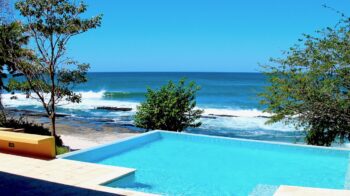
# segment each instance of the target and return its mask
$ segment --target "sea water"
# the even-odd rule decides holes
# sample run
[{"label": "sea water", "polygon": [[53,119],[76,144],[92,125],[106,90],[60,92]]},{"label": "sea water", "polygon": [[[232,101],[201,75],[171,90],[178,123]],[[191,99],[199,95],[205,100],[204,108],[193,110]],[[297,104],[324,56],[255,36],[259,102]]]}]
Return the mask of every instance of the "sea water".
[{"label": "sea water", "polygon": [[[294,142],[300,141],[304,133],[296,129],[292,126],[281,123],[266,125],[265,123],[269,114],[263,113],[263,107],[259,105],[260,98],[257,96],[264,88],[267,84],[266,79],[263,74],[257,73],[155,73],[88,73],[88,82],[75,88],[75,91],[82,94],[82,102],[78,104],[64,103],[59,107],[59,112],[69,114],[76,118],[99,122],[105,122],[113,123],[117,126],[125,126],[132,127],[134,115],[140,102],[145,100],[144,96],[147,88],[159,88],[170,80],[177,82],[182,78],[187,78],[187,81],[195,81],[201,88],[197,95],[197,107],[204,110],[204,117],[200,119],[203,123],[201,127],[187,130],[189,132],[232,137],[236,137],[265,140],[272,140]],[[3,94],[3,103],[8,107],[33,110],[42,111],[41,104],[33,99],[27,99],[25,95],[17,95],[17,99],[11,99],[12,94]],[[131,112],[121,112],[101,110],[95,109],[100,106],[123,107],[133,108]],[[225,118],[219,115],[230,115]]]}]

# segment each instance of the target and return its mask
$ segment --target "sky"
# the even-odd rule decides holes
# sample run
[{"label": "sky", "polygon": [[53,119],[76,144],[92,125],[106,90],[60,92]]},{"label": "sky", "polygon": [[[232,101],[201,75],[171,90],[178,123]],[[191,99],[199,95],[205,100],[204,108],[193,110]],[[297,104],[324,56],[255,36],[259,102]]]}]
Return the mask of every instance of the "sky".
[{"label": "sky", "polygon": [[334,12],[321,6],[325,4],[346,13],[350,13],[350,0],[198,0],[85,0],[89,7],[85,16],[94,16],[102,12],[103,16],[102,26],[72,39],[69,45],[69,55],[80,61],[90,63],[91,71],[106,72],[146,71],[209,72],[256,72],[261,70],[259,64],[267,63],[270,57],[279,57],[282,51],[287,49],[294,44],[303,33],[314,33],[317,29],[334,25],[340,17]]}]

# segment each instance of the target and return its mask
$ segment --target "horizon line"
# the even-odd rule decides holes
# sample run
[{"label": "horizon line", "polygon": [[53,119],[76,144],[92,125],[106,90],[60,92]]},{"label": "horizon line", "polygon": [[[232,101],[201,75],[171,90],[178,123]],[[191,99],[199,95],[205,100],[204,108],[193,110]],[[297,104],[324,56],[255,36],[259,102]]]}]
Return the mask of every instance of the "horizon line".
[{"label": "horizon line", "polygon": [[228,72],[220,71],[89,71],[86,73],[261,73],[262,75],[262,72],[246,71],[238,71],[236,72],[232,71]]}]

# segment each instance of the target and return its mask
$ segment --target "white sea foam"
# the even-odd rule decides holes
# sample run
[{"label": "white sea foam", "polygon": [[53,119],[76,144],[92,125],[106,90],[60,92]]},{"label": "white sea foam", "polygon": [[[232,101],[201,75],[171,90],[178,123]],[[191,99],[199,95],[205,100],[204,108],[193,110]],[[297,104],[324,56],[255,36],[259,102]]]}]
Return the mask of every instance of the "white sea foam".
[{"label": "white sea foam", "polygon": [[[289,126],[282,123],[266,124],[267,117],[270,117],[272,114],[264,112],[260,110],[256,109],[230,109],[208,108],[204,108],[204,115],[209,117],[213,116],[218,118],[205,118],[201,121],[203,122],[202,127],[209,129],[221,128],[222,129],[246,130],[263,130],[284,131],[297,131],[293,126]],[[219,117],[221,116],[228,116],[226,117]]]},{"label": "white sea foam", "polygon": [[297,131],[293,126],[289,126],[284,124],[285,123],[266,124],[266,118],[256,117],[227,117],[229,118],[224,118],[208,119],[206,118],[202,119],[202,127],[209,130],[214,130],[220,128],[220,129],[235,130],[256,130],[254,131],[263,130],[282,131],[284,132]]},{"label": "white sea foam", "polygon": [[255,109],[223,109],[209,108],[205,108],[204,111],[204,115],[225,115],[243,117],[268,117],[272,115],[268,113],[264,113],[263,111]]},{"label": "white sea foam", "polygon": [[[82,98],[81,103],[70,103],[63,101],[61,102],[59,107],[66,109],[67,109],[90,110],[100,106],[115,107],[129,107],[135,110],[138,103],[132,102],[113,100],[104,100],[103,98],[105,91],[94,92],[92,91],[88,91],[86,92],[76,92],[81,94]],[[35,99],[36,95],[33,95],[33,98],[26,98],[26,95],[20,94],[16,94],[17,99],[12,99],[10,98],[14,96],[10,94],[3,94],[2,97],[4,105],[8,107],[30,106],[39,107],[41,106],[41,103],[37,100]]]},{"label": "white sea foam", "polygon": [[76,92],[80,94],[81,94],[84,99],[102,99],[106,91],[104,90],[96,92],[92,91],[84,91]]}]

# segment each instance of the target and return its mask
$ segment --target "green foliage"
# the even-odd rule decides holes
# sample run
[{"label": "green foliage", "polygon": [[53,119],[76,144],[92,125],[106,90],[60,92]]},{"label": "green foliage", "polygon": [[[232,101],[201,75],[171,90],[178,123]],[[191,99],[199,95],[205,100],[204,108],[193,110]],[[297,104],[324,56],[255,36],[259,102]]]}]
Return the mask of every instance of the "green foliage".
[{"label": "green foliage", "polygon": [[8,77],[8,73],[12,75],[16,73],[17,69],[17,65],[20,63],[22,58],[30,54],[28,50],[23,47],[28,43],[28,36],[23,35],[24,31],[22,25],[18,22],[12,22],[14,23],[4,24],[0,25],[0,90],[7,89],[7,87],[4,83],[3,79]]},{"label": "green foliage", "polygon": [[146,97],[146,101],[142,103],[138,108],[135,118],[135,122],[136,126],[149,130],[153,130],[157,129],[175,131],[182,131],[188,127],[199,127],[202,123],[197,121],[200,117],[203,111],[201,110],[195,109],[196,105],[195,97],[199,87],[192,82],[187,86],[185,84],[185,80],[183,79],[177,84],[175,84],[171,81],[166,85],[162,87],[158,90],[153,90],[149,88]]},{"label": "green foliage", "polygon": [[314,145],[323,145],[330,146],[335,139],[343,142],[350,139],[350,35],[350,19],[346,18],[333,28],[327,28],[317,32],[317,36],[308,35],[304,35],[304,38],[299,40],[300,44],[290,48],[285,54],[285,58],[272,59],[272,65],[265,66],[266,75],[270,84],[261,95],[263,99],[261,103],[267,107],[265,111],[273,114],[272,118],[267,123],[272,123],[282,121],[293,124],[300,128],[304,128],[307,130],[306,143]]},{"label": "green foliage", "polygon": [[[3,90],[9,91],[8,83],[7,85],[3,80],[11,76],[13,78],[20,75],[17,69],[17,67],[28,59],[32,59],[33,55],[30,50],[23,47],[28,43],[29,37],[24,34],[24,29],[20,22],[14,22],[10,23],[6,21],[1,21],[0,27],[0,97]],[[0,115],[5,118],[6,114],[3,110],[4,108],[2,103],[1,96],[0,98]]]},{"label": "green foliage", "polygon": [[30,38],[32,49],[34,56],[22,62],[16,66],[17,70],[24,76],[25,81],[11,80],[9,86],[12,91],[21,91],[41,102],[48,116],[51,120],[52,128],[52,134],[55,135],[56,106],[63,101],[77,103],[81,102],[81,94],[77,94],[72,90],[77,85],[87,81],[86,74],[89,68],[88,64],[82,64],[68,57],[66,53],[66,47],[71,38],[92,29],[100,26],[102,17],[101,15],[87,19],[80,17],[87,11],[87,6],[82,2],[78,3],[68,0],[20,0],[14,5],[21,15],[26,19],[25,27],[26,33]]},{"label": "green foliage", "polygon": [[69,152],[70,150],[68,147],[64,146],[56,146],[56,155],[59,155],[64,154]]}]

